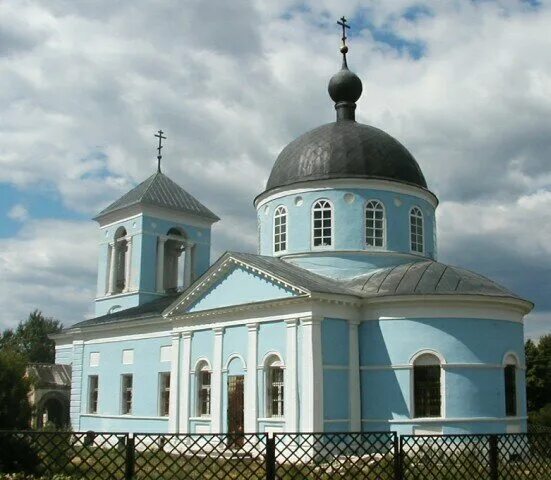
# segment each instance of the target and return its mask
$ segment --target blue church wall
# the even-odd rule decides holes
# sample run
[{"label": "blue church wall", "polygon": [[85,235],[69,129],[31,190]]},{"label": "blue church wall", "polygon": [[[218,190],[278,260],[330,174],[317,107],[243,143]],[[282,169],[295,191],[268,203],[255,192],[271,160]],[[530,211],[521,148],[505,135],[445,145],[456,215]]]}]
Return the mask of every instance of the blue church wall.
[{"label": "blue church wall", "polygon": [[[161,372],[170,372],[171,367],[170,362],[161,362],[161,346],[171,346],[171,336],[164,337],[93,344],[86,344],[84,348],[81,392],[82,390],[80,429],[100,431],[108,426],[110,430],[133,431],[166,431],[168,427],[168,417],[159,416],[159,376]],[[122,415],[121,404],[122,406],[121,375],[127,373],[133,375],[132,415]],[[98,375],[99,390],[97,414],[88,414],[88,379],[90,375]],[[132,364],[123,364],[123,350],[134,350]],[[99,366],[95,367],[90,366],[90,356],[91,352],[100,352]]]},{"label": "blue church wall", "polygon": [[[504,376],[502,362],[507,352],[515,352],[520,362],[520,367],[524,365],[522,324],[515,322],[466,318],[446,318],[442,319],[406,319],[361,322],[360,331],[361,398],[363,429],[368,430],[382,426],[386,422],[376,422],[385,419],[408,419],[412,418],[410,360],[418,352],[425,349],[437,351],[445,360],[443,409],[445,417],[453,421],[445,424],[445,430],[453,423],[455,432],[461,430],[455,419],[473,419],[465,433],[473,430],[472,425],[477,425],[477,432],[487,431],[490,422],[477,422],[476,417],[504,418],[505,414]],[[525,386],[524,370],[519,367],[517,371],[518,417],[526,416]],[[396,428],[403,433],[410,433],[413,425],[411,420],[404,424],[393,423],[391,428]],[[504,432],[506,421],[491,424],[499,431]]]},{"label": "blue church wall", "polygon": [[[347,320],[326,318],[322,320],[321,329],[323,376],[323,389],[324,429],[328,431],[344,431],[349,429],[348,419],[350,418],[349,403],[349,349],[349,328]],[[335,422],[335,420],[345,420],[345,422]]]},{"label": "blue church wall", "polygon": [[274,284],[268,280],[250,271],[240,268],[236,268],[224,278],[209,289],[188,311],[193,312],[234,305],[292,297],[295,293],[289,290]]},{"label": "blue church wall", "polygon": [[[328,200],[333,204],[334,214],[334,246],[322,250],[359,250],[388,251],[410,253],[410,240],[409,215],[411,207],[418,206],[424,214],[425,257],[435,258],[436,246],[435,235],[435,209],[427,200],[410,195],[371,189],[351,189],[337,188],[335,189],[314,191],[288,195],[267,202],[260,207],[258,214],[260,229],[260,253],[264,255],[273,255],[273,215],[276,208],[281,205],[287,207],[288,214],[287,221],[288,242],[286,254],[309,252],[313,250],[311,243],[311,206],[318,200],[323,198]],[[386,222],[386,247],[381,249],[368,248],[365,244],[365,205],[368,200],[379,200],[385,206]],[[347,203],[344,197],[348,194],[354,194],[353,203]],[[300,206],[295,205],[295,199],[302,196],[302,202]]]}]

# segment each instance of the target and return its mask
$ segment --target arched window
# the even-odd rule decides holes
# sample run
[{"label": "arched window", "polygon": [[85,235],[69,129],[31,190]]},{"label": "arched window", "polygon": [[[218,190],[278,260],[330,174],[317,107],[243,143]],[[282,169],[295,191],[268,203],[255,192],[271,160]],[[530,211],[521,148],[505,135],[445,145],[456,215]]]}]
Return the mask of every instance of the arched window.
[{"label": "arched window", "polygon": [[410,211],[410,246],[412,252],[420,253],[424,253],[424,224],[423,215],[421,210],[417,207],[413,207]]},{"label": "arched window", "polygon": [[312,221],[313,219],[312,228],[312,237],[313,247],[323,248],[332,246],[333,240],[333,214],[332,207],[329,201],[325,200],[319,200],[313,205],[312,212]]},{"label": "arched window", "polygon": [[284,413],[284,368],[281,359],[276,355],[271,355],[266,361],[265,368],[266,390],[266,417],[283,417]]},{"label": "arched window", "polygon": [[211,372],[208,364],[205,360],[198,363],[196,370],[197,386],[197,417],[206,416],[210,416],[211,410]]},{"label": "arched window", "polygon": [[366,245],[370,247],[383,247],[385,240],[385,221],[384,208],[381,202],[376,200],[372,200],[366,203],[365,217],[366,215]]},{"label": "arched window", "polygon": [[505,358],[504,373],[505,404],[506,416],[517,416],[517,398],[516,379],[517,361],[514,355],[510,354]]},{"label": "arched window", "polygon": [[442,409],[441,366],[439,358],[435,355],[428,353],[424,353],[417,357],[413,364],[413,389],[414,411],[414,418],[442,417]]},{"label": "arched window", "polygon": [[283,206],[279,206],[274,213],[274,252],[276,253],[283,252],[287,250],[287,209]]},{"label": "arched window", "polygon": [[115,252],[114,259],[114,265],[112,266],[115,280],[113,293],[122,293],[126,286],[127,250],[128,246],[126,228],[121,227],[115,232],[114,245]]}]

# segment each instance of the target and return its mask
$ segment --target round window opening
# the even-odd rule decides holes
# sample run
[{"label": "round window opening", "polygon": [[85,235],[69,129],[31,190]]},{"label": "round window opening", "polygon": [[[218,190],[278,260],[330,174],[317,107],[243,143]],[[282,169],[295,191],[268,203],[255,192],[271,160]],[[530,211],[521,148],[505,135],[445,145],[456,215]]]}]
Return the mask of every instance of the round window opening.
[{"label": "round window opening", "polygon": [[343,198],[344,198],[344,201],[348,204],[352,204],[355,200],[355,195],[351,193],[346,193]]},{"label": "round window opening", "polygon": [[303,198],[301,196],[297,196],[294,201],[295,206],[297,206],[298,207],[303,205]]}]

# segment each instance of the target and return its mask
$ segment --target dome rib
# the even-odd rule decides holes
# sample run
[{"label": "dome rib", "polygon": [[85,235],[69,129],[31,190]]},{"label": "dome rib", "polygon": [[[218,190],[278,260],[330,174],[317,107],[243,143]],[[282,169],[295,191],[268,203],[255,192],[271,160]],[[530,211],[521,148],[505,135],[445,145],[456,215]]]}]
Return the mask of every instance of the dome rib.
[{"label": "dome rib", "polygon": [[421,169],[413,156],[399,141],[378,128],[351,121],[339,121],[320,126],[299,137],[284,148],[276,160],[266,186],[266,191],[300,182],[344,178],[384,179],[410,184],[426,189],[427,184]]}]

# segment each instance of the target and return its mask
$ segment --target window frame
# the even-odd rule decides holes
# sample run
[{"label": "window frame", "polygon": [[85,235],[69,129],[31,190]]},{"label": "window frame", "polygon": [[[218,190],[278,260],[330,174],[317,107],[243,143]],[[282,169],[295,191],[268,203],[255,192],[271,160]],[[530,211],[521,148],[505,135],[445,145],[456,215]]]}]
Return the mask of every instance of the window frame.
[{"label": "window frame", "polygon": [[[283,205],[279,205],[274,211],[272,225],[273,230],[272,231],[273,251],[274,255],[279,255],[287,253],[288,247],[289,216],[287,207]],[[284,222],[284,231],[281,230],[282,223],[280,221],[280,233],[276,234],[276,220],[282,218],[283,216]],[[279,250],[275,249],[278,244],[284,243],[283,244],[285,248]],[[278,234],[281,240],[278,243],[275,239]],[[282,234],[285,236],[285,239],[282,243],[281,239]],[[278,214],[281,210],[282,213]]]},{"label": "window frame", "polygon": [[[264,410],[265,418],[268,418],[276,420],[283,420],[285,417],[285,397],[286,383],[285,366],[279,354],[275,353],[271,353],[266,356],[263,369],[264,371]],[[278,398],[277,402],[279,411],[274,413],[273,406],[274,402],[273,393],[274,383],[277,383]],[[273,382],[273,371],[276,369],[280,370],[282,377],[278,382]]]},{"label": "window frame", "polygon": [[[415,205],[410,208],[408,218],[408,223],[409,227],[408,231],[409,235],[409,247],[411,253],[421,255],[425,255],[425,217],[422,209],[419,206]],[[421,242],[415,242],[415,244],[421,246],[421,251],[413,249],[413,235],[412,228],[413,226],[412,219],[414,217],[421,220]],[[414,210],[418,211],[420,215],[414,215]],[[414,234],[418,237],[418,232]]]},{"label": "window frame", "polygon": [[[195,399],[196,403],[195,414],[197,418],[210,418],[212,411],[212,370],[208,360],[199,360],[196,365],[195,371],[196,381],[195,380],[196,390]],[[208,399],[206,403],[208,406],[208,412],[203,414],[203,391],[207,392],[206,395]],[[209,375],[209,382],[208,387],[204,385],[203,378],[204,373]]]},{"label": "window frame", "polygon": [[[171,376],[171,372],[159,372],[158,393],[158,413],[160,417],[168,417],[170,414],[170,396]],[[168,379],[168,386],[163,381],[164,379]],[[166,414],[165,411],[165,402],[166,404]]]},{"label": "window frame", "polygon": [[[99,407],[99,375],[95,374],[88,376],[88,397],[87,414],[97,414]],[[95,378],[95,388],[92,388],[92,382]]]},{"label": "window frame", "polygon": [[[509,352],[504,356],[503,363],[503,370],[505,413],[505,418],[517,418],[521,409],[519,391],[517,383],[518,377],[519,363],[518,356],[513,352]],[[513,380],[512,389],[513,399],[508,399],[507,378],[507,369],[513,367],[512,373],[513,371],[512,380]],[[514,408],[514,413],[509,413],[509,402],[511,401]]]},{"label": "window frame", "polygon": [[[133,391],[134,389],[133,374],[125,373],[121,375],[121,399],[120,406],[122,415],[133,415]],[[125,379],[130,378],[130,387],[126,386],[125,388]],[[130,399],[128,400],[125,394],[129,391],[130,393]]]},{"label": "window frame", "polygon": [[[321,198],[316,200],[312,203],[311,210],[311,223],[310,227],[311,239],[311,246],[312,250],[331,250],[335,248],[335,215],[333,203],[329,199],[325,198]],[[331,223],[330,230],[330,245],[315,245],[316,238],[315,233],[315,213],[317,209],[317,205],[323,202],[327,203],[329,207],[328,211],[330,212],[330,219]],[[321,221],[323,222],[325,219],[322,213]],[[326,237],[322,234],[321,238],[322,240]],[[324,228],[322,224],[321,229],[323,233]]]},{"label": "window frame", "polygon": [[[387,223],[386,208],[383,202],[375,198],[373,198],[366,201],[364,207],[364,244],[366,249],[373,250],[382,250],[386,249],[387,241]],[[377,203],[381,208],[383,216],[382,219],[382,245],[380,246],[369,245],[367,240],[368,240],[367,232],[368,226],[368,220],[367,216],[368,210],[368,206],[372,203]],[[377,230],[374,226],[373,231]],[[377,219],[373,218],[373,222]]]},{"label": "window frame", "polygon": [[[431,350],[422,350],[414,355],[410,361],[411,374],[410,375],[410,404],[411,418],[416,419],[427,419],[436,420],[445,418],[446,405],[445,372],[445,359],[438,352]],[[422,416],[417,412],[416,405],[416,380],[415,369],[424,366],[439,366],[439,383],[440,405],[439,416]]]}]

